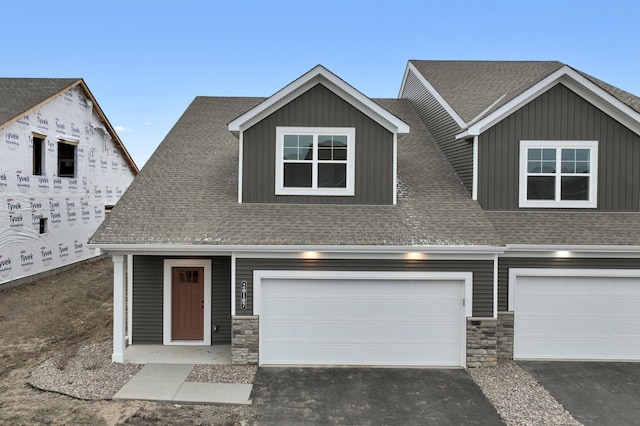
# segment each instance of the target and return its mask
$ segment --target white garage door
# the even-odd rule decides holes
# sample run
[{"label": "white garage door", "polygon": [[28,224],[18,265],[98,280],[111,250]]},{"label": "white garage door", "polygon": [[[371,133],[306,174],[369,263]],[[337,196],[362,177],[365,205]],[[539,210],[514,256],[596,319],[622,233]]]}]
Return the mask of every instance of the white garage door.
[{"label": "white garage door", "polygon": [[515,283],[514,318],[514,358],[523,359],[579,359],[602,360],[640,360],[640,277],[604,277],[584,276],[580,277],[534,276],[518,276]]},{"label": "white garage door", "polygon": [[299,365],[401,365],[464,366],[464,346],[465,314],[463,304],[465,280],[424,280],[302,279],[270,278],[261,280],[260,335],[260,355],[262,364]]}]

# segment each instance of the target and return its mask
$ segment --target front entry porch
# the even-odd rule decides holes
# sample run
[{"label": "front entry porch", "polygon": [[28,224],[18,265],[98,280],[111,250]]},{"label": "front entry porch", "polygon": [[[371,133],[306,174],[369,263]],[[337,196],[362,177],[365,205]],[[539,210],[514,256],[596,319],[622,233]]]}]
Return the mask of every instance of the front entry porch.
[{"label": "front entry porch", "polygon": [[231,345],[190,346],[138,344],[129,346],[124,350],[124,363],[145,364],[149,363],[160,364],[231,364]]}]

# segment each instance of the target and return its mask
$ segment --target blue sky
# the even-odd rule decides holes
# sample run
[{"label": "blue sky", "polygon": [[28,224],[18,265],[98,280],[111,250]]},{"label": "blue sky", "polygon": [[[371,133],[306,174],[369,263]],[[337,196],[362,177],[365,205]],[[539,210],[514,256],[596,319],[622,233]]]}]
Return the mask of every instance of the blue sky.
[{"label": "blue sky", "polygon": [[637,0],[581,1],[546,0],[524,1],[446,1],[374,1],[327,0],[320,2],[264,0],[260,1],[70,0],[34,0],[3,4],[2,33],[4,42],[1,74],[5,77],[82,77],[139,166],[143,165],[195,96],[268,96],[318,64],[322,64],[369,97],[396,97],[408,59],[558,60],[640,96],[640,4]]}]

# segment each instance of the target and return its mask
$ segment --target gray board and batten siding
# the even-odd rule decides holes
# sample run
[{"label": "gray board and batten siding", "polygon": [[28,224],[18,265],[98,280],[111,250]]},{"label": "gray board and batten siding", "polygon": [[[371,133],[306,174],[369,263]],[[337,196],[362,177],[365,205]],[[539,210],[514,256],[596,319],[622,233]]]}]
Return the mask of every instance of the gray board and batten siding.
[{"label": "gray board and batten siding", "polygon": [[[133,256],[133,281],[132,344],[163,344],[163,286],[164,256]],[[206,257],[212,261],[211,316],[211,344],[231,344],[231,291],[230,287],[231,277],[231,262],[229,257]],[[220,327],[218,332],[213,331],[216,324]]]},{"label": "gray board and batten siding", "polygon": [[[246,203],[315,203],[387,205],[393,204],[393,134],[320,83],[310,89],[248,129],[243,132],[242,185],[242,201]],[[277,126],[304,127],[352,127],[356,129],[355,162],[355,181],[354,196],[303,196],[275,195],[275,160],[276,130]]]},{"label": "gray board and batten siding", "polygon": [[408,99],[447,159],[454,169],[457,175],[467,190],[471,193],[473,182],[473,146],[471,140],[455,140],[455,135],[461,132],[461,128],[443,107],[419,80],[413,72],[409,69],[403,90],[399,97]]},{"label": "gray board and batten siding", "polygon": [[509,275],[509,269],[514,268],[524,268],[531,269],[535,268],[548,269],[579,269],[583,270],[594,269],[640,269],[640,259],[634,258],[534,258],[515,257],[511,258],[499,258],[498,269],[498,311],[508,311]]},{"label": "gray board and batten siding", "polygon": [[562,84],[558,84],[479,135],[479,168],[478,201],[485,210],[518,210],[519,196],[519,146],[521,140],[598,140],[598,205],[596,211],[638,211],[640,207],[640,137],[636,134]]},{"label": "gray board and batten siding", "polygon": [[[325,271],[376,271],[421,272],[425,271],[440,272],[473,272],[473,317],[493,317],[493,260],[475,260],[471,261],[455,260],[434,260],[430,261],[416,260],[350,259],[259,259],[237,258],[236,263],[236,315],[253,315],[253,270],[296,270]],[[241,301],[241,281],[247,281],[247,304],[246,309],[242,310]]]}]

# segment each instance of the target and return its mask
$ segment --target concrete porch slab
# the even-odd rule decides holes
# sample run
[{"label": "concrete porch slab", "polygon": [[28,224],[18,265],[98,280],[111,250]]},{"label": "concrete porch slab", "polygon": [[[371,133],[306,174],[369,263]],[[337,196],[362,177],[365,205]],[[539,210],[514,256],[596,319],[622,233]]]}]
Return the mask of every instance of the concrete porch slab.
[{"label": "concrete porch slab", "polygon": [[138,344],[127,347],[124,354],[124,363],[146,364],[148,363],[161,364],[231,364],[231,345],[193,346],[171,346]]}]

